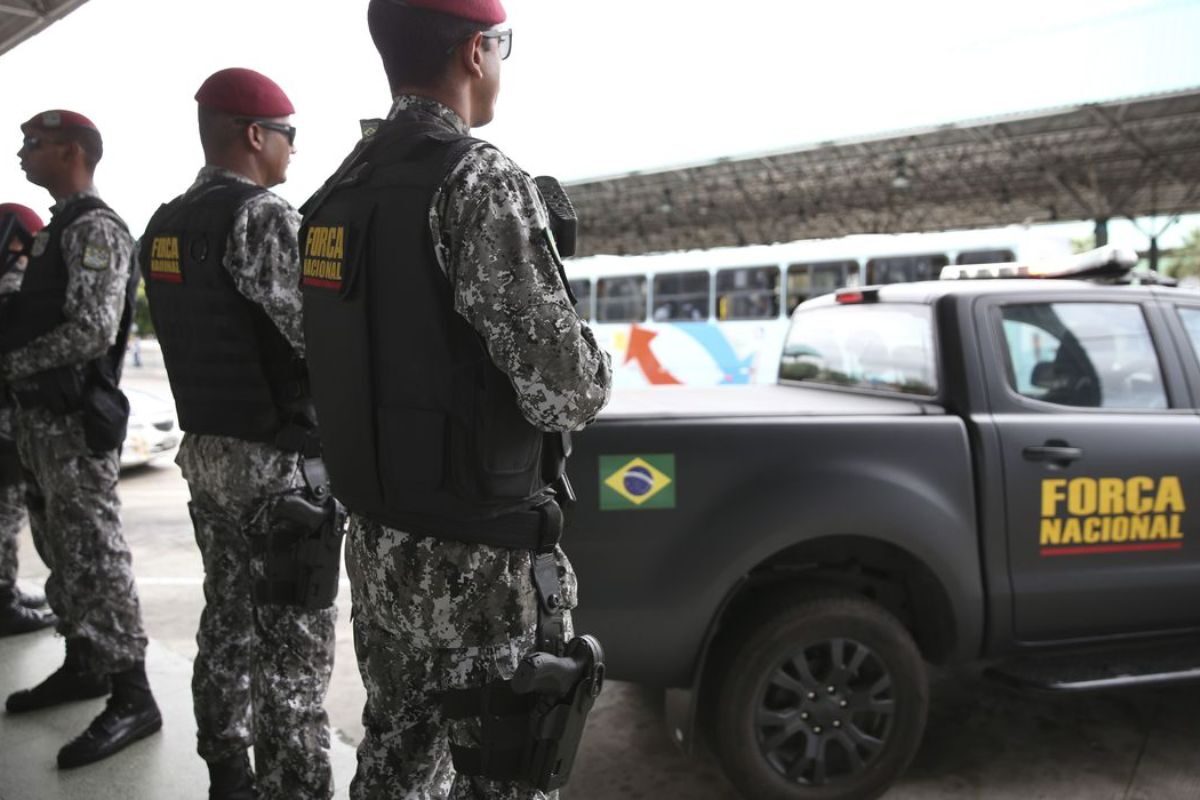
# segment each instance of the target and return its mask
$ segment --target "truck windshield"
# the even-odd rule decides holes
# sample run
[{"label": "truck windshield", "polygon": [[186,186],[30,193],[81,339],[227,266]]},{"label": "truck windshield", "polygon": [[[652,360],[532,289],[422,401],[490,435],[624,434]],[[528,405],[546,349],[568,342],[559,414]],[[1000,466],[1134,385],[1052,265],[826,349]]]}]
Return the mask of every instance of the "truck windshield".
[{"label": "truck windshield", "polygon": [[851,388],[889,391],[928,396],[937,394],[937,382],[930,306],[899,304],[863,304],[820,308],[801,312],[794,317],[782,355],[779,373],[780,381],[828,384]]}]

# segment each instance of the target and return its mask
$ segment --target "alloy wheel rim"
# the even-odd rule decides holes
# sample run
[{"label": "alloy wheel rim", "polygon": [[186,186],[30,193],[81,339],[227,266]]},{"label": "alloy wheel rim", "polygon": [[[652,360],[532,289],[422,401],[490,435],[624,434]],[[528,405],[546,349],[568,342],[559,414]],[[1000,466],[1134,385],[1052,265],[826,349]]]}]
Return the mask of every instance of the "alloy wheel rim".
[{"label": "alloy wheel rim", "polygon": [[851,779],[865,773],[881,755],[893,726],[896,706],[894,682],[888,666],[878,654],[863,643],[847,638],[833,638],[804,645],[783,658],[759,688],[755,703],[754,729],[760,752],[774,770],[790,782],[810,786],[822,786]]}]

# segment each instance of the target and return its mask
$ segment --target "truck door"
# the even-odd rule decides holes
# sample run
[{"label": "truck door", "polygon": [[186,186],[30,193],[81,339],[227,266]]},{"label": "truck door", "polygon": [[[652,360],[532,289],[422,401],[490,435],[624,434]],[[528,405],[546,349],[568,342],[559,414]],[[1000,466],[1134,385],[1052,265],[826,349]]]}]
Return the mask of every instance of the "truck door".
[{"label": "truck door", "polygon": [[1045,641],[1200,626],[1200,429],[1162,311],[1147,295],[1133,295],[1130,302],[1097,302],[1085,293],[1050,302],[1018,298],[981,300],[985,313],[977,314],[988,373],[988,392],[1002,452],[1007,541],[1015,634],[1021,641]]}]

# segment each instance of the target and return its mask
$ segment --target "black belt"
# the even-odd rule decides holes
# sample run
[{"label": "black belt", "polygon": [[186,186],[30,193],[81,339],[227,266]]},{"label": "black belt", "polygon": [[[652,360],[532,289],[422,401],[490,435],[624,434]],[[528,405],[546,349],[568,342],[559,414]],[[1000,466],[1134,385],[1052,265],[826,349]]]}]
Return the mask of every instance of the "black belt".
[{"label": "black belt", "polygon": [[527,550],[539,553],[552,553],[561,538],[563,526],[563,511],[554,499],[548,499],[531,509],[504,513],[495,517],[451,520],[420,515],[391,515],[363,514],[369,519],[407,533],[446,541],[518,550]]}]

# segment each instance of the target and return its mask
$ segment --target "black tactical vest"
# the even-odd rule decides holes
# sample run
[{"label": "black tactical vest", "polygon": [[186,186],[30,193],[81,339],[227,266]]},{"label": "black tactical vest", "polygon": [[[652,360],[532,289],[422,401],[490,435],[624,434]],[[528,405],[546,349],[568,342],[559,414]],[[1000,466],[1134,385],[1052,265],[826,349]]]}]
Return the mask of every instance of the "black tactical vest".
[{"label": "black tactical vest", "polygon": [[406,114],[382,127],[307,207],[301,238],[306,348],[314,398],[323,425],[325,458],[335,495],[352,511],[400,529],[424,535],[514,547],[510,539],[496,539],[493,532],[547,499],[547,487],[561,476],[565,460],[563,436],[540,433],[521,415],[510,379],[492,364],[481,338],[454,309],[452,289],[436,259],[428,225],[432,196],[455,164],[478,142]]},{"label": "black tactical vest", "polygon": [[62,251],[61,236],[63,231],[85,213],[109,208],[102,200],[93,196],[85,196],[71,202],[54,214],[49,225],[35,236],[25,274],[20,291],[6,299],[0,331],[0,352],[8,352],[28,343],[61,325],[65,320],[64,310],[68,280],[68,268]]},{"label": "black tactical vest", "polygon": [[160,207],[151,220],[141,242],[140,262],[153,321],[162,350],[182,429],[193,434],[218,435],[273,444],[285,450],[310,451],[314,448],[315,426],[303,363],[263,309],[240,293],[223,262],[235,214],[250,199],[266,189],[238,181],[222,179]]}]

